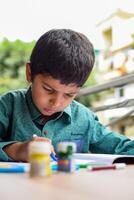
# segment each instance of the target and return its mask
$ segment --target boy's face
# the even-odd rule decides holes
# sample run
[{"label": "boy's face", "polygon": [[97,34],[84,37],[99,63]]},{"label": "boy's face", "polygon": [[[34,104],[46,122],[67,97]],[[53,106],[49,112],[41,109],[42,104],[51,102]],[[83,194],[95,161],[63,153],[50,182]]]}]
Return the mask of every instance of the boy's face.
[{"label": "boy's face", "polygon": [[[76,96],[78,93],[80,88],[78,87],[74,84],[65,85],[60,83],[60,81],[51,77],[51,76],[39,74],[40,75],[36,75],[34,79],[32,81],[32,95],[33,101],[36,106],[41,113],[46,116],[50,116],[54,114],[55,113],[62,111],[67,107]],[[31,74],[29,66],[27,66],[26,75],[27,75],[27,79],[30,83],[31,79]]]}]

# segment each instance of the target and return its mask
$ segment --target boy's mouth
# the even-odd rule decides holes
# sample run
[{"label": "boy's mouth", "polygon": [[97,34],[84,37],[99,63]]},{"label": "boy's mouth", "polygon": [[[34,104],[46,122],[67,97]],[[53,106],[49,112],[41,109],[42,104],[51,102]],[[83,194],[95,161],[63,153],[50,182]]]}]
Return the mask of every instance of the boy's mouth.
[{"label": "boy's mouth", "polygon": [[58,112],[56,110],[47,108],[42,109],[47,113],[52,114]]}]

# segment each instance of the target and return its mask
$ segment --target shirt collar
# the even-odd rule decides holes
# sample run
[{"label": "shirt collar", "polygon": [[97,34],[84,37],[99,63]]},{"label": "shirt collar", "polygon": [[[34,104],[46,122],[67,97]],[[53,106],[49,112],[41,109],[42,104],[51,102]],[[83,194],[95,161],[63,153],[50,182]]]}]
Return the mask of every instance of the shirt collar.
[{"label": "shirt collar", "polygon": [[[31,113],[32,120],[34,120],[41,116],[42,115],[33,102],[32,97],[32,90],[31,86],[30,86],[27,91],[26,94],[26,98],[29,110],[30,110],[30,115]],[[65,108],[63,112],[61,112],[61,114],[56,119],[60,117],[64,114],[68,116],[68,122],[71,122],[71,115],[72,117],[71,111],[71,107],[69,104],[69,106]]]},{"label": "shirt collar", "polygon": [[28,106],[32,119],[33,120],[34,120],[40,116],[41,116],[41,114],[33,102],[32,97],[32,91],[31,86],[30,86],[27,91],[26,94],[26,98]]},{"label": "shirt collar", "polygon": [[71,106],[70,105],[64,109],[64,113],[69,116],[68,117],[69,122],[71,122],[72,115],[71,110]]}]

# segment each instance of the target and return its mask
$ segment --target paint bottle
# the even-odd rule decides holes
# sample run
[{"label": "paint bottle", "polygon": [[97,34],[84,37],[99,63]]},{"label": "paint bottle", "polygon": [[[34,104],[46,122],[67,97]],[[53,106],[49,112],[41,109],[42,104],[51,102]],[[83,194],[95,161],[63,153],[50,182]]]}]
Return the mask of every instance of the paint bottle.
[{"label": "paint bottle", "polygon": [[51,149],[50,144],[47,142],[40,141],[42,142],[35,141],[31,141],[33,142],[30,142],[29,147],[29,156],[30,168],[30,172],[29,172],[31,177],[43,177],[51,175],[50,157]]},{"label": "paint bottle", "polygon": [[75,170],[75,163],[73,157],[73,153],[77,152],[76,151],[76,144],[72,142],[60,142],[58,145],[57,149],[58,155],[58,171],[67,172],[74,172]]}]

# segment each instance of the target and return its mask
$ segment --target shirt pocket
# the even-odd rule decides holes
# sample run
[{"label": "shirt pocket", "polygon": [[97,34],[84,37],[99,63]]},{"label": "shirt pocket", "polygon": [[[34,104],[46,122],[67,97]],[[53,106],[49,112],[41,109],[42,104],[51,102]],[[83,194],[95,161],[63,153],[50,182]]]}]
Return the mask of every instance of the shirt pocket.
[{"label": "shirt pocket", "polygon": [[76,151],[77,153],[81,153],[83,151],[84,139],[84,134],[82,133],[71,133],[71,141],[75,143],[76,145]]}]

